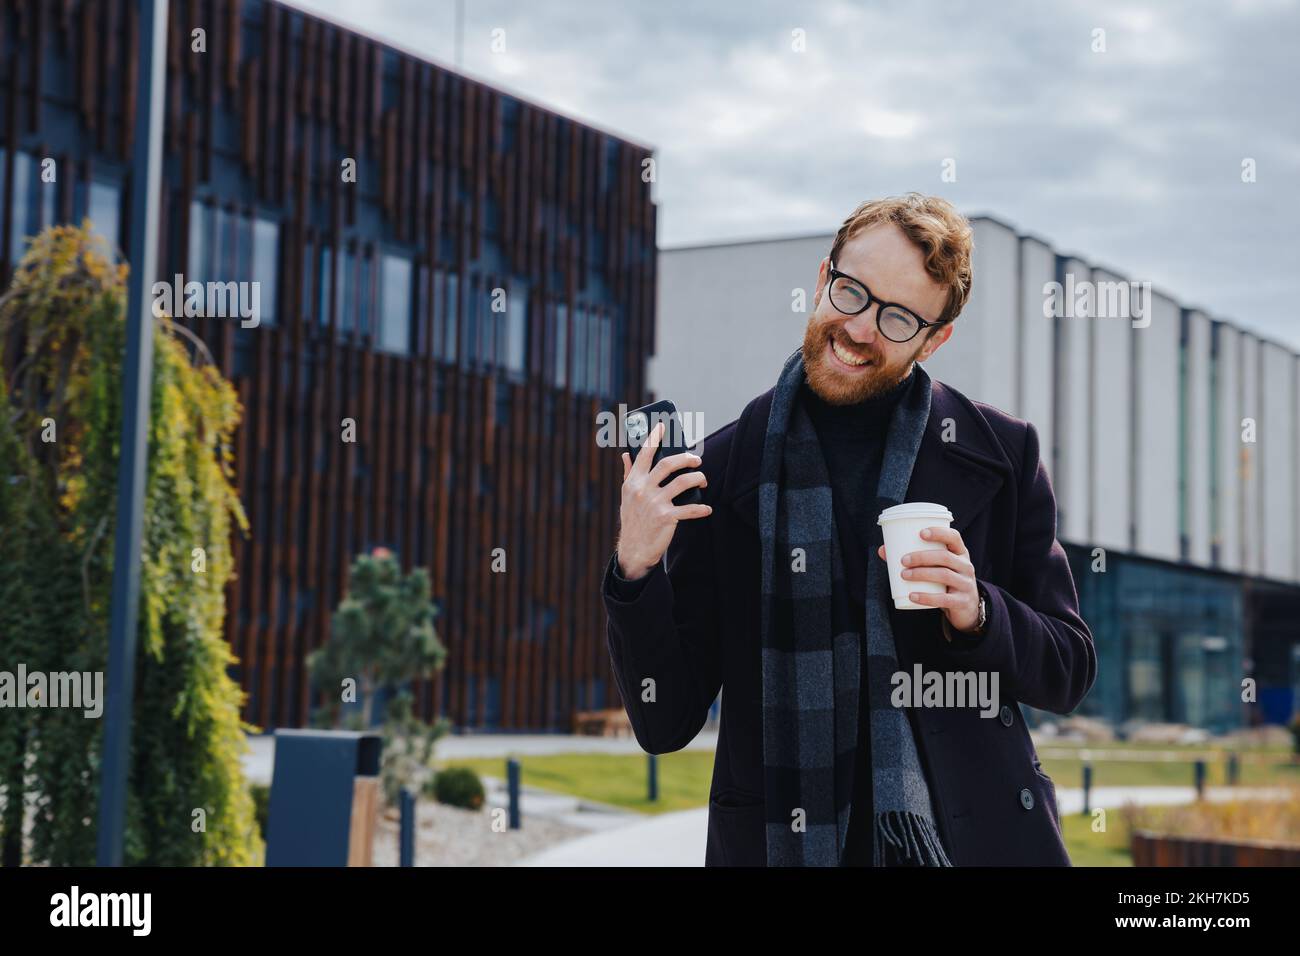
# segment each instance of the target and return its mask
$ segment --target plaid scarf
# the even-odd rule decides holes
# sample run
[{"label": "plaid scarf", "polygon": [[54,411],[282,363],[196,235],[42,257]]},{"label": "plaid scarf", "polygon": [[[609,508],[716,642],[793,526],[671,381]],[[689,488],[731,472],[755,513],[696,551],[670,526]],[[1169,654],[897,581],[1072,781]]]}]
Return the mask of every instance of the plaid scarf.
[{"label": "plaid scarf", "polygon": [[[773,396],[760,471],[759,523],[762,555],[762,654],[764,785],[768,866],[836,866],[842,861],[848,831],[857,744],[861,646],[864,625],[867,645],[874,819],[872,829],[873,865],[950,866],[935,825],[929,792],[907,715],[890,704],[890,676],[899,670],[889,613],[892,604],[886,564],[874,553],[869,555],[864,621],[851,621],[832,505],[832,490],[817,434],[798,394],[805,377],[801,350],[796,350],[785,364]],[[930,378],[918,364],[913,386],[897,401],[888,430],[875,502],[876,513],[903,501],[930,411]]]}]

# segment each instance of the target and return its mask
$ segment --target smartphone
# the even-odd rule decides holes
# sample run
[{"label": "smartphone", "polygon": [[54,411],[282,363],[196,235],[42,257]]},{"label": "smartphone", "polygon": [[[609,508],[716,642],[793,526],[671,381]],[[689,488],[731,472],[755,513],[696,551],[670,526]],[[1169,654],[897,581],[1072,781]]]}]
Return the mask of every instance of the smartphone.
[{"label": "smartphone", "polygon": [[[668,400],[662,400],[628,412],[623,420],[629,454],[634,459],[656,425],[662,421],[666,427],[659,446],[656,450],[652,464],[657,464],[662,458],[684,452],[689,450],[679,416],[674,403]],[[700,486],[692,486],[675,497],[672,502],[677,506],[702,503],[703,497]],[[682,471],[696,469],[683,469],[670,475],[661,483],[661,487],[667,484]]]}]

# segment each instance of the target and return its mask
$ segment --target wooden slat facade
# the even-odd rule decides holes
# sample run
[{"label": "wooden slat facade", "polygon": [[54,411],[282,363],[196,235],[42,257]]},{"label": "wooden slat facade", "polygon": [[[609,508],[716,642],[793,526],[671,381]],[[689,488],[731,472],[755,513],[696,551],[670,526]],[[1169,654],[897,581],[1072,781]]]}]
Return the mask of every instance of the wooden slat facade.
[{"label": "wooden slat facade", "polygon": [[[605,647],[598,580],[617,533],[618,452],[595,447],[597,412],[649,400],[644,373],[653,343],[655,210],[640,171],[648,150],[291,8],[262,0],[172,0],[169,29],[160,278],[187,271],[192,203],[235,220],[262,217],[279,226],[274,323],[242,330],[237,318],[187,318],[238,391],[245,415],[236,443],[237,485],[253,531],[236,545],[238,578],[228,592],[226,632],[248,700],[243,716],[263,728],[305,725],[318,700],[305,679],[304,657],[324,641],[353,556],[381,545],[430,572],[449,664],[441,677],[416,688],[419,710],[468,729],[567,730],[574,710],[619,705]],[[134,4],[121,0],[0,0],[0,134],[3,138],[0,266],[7,281],[23,220],[80,219],[92,181],[119,188],[119,236],[128,235],[131,137],[137,57]],[[377,348],[380,264],[385,253],[411,261],[411,348],[404,354]],[[508,369],[503,322],[476,323],[496,287],[527,290],[527,331],[521,372]],[[17,153],[57,160],[57,198],[13,211]],[[612,366],[597,377],[606,388],[577,390],[580,311],[595,338],[608,317]],[[212,245],[230,263],[249,255],[247,233],[212,230]],[[351,282],[333,266],[325,283],[317,273],[323,250],[348,250]],[[358,183],[341,182],[342,158],[356,158]],[[507,572],[490,570],[494,548],[506,549]],[[206,30],[206,53],[193,52],[191,30]],[[356,422],[356,443],[340,441],[345,417]],[[366,328],[343,325],[365,312]]]}]

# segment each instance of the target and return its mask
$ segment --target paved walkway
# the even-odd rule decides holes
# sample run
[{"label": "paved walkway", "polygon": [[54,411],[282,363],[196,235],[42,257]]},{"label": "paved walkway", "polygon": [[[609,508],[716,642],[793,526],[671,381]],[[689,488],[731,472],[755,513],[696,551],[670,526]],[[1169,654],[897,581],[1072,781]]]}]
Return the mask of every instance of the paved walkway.
[{"label": "paved walkway", "polygon": [[707,831],[707,807],[648,817],[638,815],[641,822],[563,843],[526,859],[515,865],[528,866],[582,867],[587,866],[684,867],[703,866]]}]

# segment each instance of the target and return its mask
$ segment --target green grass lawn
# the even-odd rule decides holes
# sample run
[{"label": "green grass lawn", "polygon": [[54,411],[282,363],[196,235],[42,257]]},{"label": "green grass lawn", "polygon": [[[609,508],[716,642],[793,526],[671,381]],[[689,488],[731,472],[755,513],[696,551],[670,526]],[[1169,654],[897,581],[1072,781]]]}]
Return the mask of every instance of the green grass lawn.
[{"label": "green grass lawn", "polygon": [[[715,755],[709,750],[675,752],[659,756],[659,801],[652,804],[647,798],[647,757],[643,755],[571,754],[527,757],[521,760],[523,785],[564,793],[649,814],[669,812],[706,806]],[[1061,820],[1067,850],[1076,866],[1130,866],[1127,829],[1116,811],[1107,816],[1107,832],[1092,832],[1092,818],[1072,813]],[[1193,773],[1191,763],[1093,761],[1093,786],[1160,785],[1192,785]],[[1268,751],[1269,764],[1242,761],[1240,781],[1244,785],[1300,784],[1300,765],[1289,763],[1287,750]],[[1060,789],[1081,787],[1083,761],[1077,758],[1061,759],[1044,759],[1044,768]],[[505,759],[454,760],[446,765],[469,766],[481,775],[505,778]],[[1203,751],[1213,748],[1132,745],[1117,743],[1105,745],[1105,749],[1132,751],[1141,749]],[[1206,780],[1212,785],[1225,783],[1223,762],[1210,761]],[[1051,749],[1066,749],[1072,745],[1051,744]]]},{"label": "green grass lawn", "polygon": [[[710,750],[692,750],[661,755],[658,760],[659,801],[652,803],[647,799],[648,757],[643,755],[571,754],[534,756],[521,759],[523,784],[650,814],[677,811],[707,805],[715,754]],[[455,760],[447,765],[468,766],[480,774],[505,779],[505,759]]]},{"label": "green grass lawn", "polygon": [[[1220,748],[1107,744],[1103,749],[1136,752],[1147,750],[1188,752],[1188,760],[1179,762],[1147,761],[1089,760],[1093,767],[1092,786],[1189,786],[1194,784],[1193,755]],[[1251,752],[1268,758],[1265,764],[1244,758],[1240,763],[1239,784],[1246,786],[1292,785],[1300,783],[1300,764],[1289,762],[1287,749]],[[1043,758],[1044,771],[1061,787],[1078,788],[1082,786],[1082,758]],[[1207,784],[1213,786],[1227,784],[1226,750],[1222,759],[1207,760]],[[1077,747],[1054,744],[1042,744],[1039,750],[1102,750],[1102,747]]]},{"label": "green grass lawn", "polygon": [[1072,863],[1077,867],[1095,867],[1132,866],[1128,831],[1118,813],[1108,813],[1106,819],[1107,828],[1105,832],[1093,832],[1093,818],[1075,813],[1064,815],[1061,820],[1063,838]]}]

